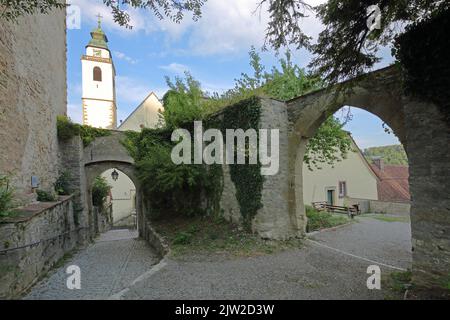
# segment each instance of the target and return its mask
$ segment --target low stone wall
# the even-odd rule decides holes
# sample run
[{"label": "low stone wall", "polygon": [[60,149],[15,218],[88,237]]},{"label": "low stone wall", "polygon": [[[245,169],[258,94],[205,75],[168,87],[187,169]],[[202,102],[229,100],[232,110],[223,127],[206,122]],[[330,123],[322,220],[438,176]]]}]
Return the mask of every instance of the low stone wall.
[{"label": "low stone wall", "polygon": [[144,224],[142,227],[140,232],[141,232],[140,236],[143,238],[148,242],[150,246],[154,248],[160,256],[162,258],[169,253],[170,249],[168,244],[166,242],[160,234],[156,232],[156,231],[151,225],[149,221],[144,217]]},{"label": "low stone wall", "polygon": [[361,199],[353,198],[347,198],[345,203],[348,205],[359,204],[362,213],[377,213],[399,215],[410,215],[410,207],[411,207],[410,203],[398,202],[388,202],[376,200]]},{"label": "low stone wall", "polygon": [[83,244],[87,230],[77,225],[74,210],[72,196],[60,197],[59,202],[45,203],[36,203],[22,209],[18,215],[12,218],[0,220],[0,299],[7,299],[16,298],[23,292],[29,288],[44,274],[49,270],[67,253],[76,248],[79,244]]}]

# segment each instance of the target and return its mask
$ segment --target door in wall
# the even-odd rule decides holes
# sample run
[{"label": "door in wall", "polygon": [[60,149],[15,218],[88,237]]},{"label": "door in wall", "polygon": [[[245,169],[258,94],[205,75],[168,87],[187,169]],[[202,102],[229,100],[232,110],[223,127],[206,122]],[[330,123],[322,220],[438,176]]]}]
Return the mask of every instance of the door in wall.
[{"label": "door in wall", "polygon": [[327,190],[327,203],[330,205],[334,205],[335,195],[335,190]]}]

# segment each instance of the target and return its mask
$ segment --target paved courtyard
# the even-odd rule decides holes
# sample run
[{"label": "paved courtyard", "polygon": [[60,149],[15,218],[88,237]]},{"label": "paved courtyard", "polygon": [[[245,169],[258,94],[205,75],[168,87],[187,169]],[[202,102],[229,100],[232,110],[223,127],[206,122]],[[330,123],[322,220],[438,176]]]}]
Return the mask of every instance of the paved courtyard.
[{"label": "paved courtyard", "polygon": [[384,290],[368,290],[366,286],[367,274],[367,266],[376,264],[380,266],[382,273],[402,270],[410,267],[411,261],[410,225],[406,222],[392,222],[382,221],[369,217],[360,217],[356,223],[315,234],[305,241],[304,247],[270,255],[247,258],[226,259],[222,256],[197,256],[187,257],[182,260],[165,259],[158,263],[156,256],[143,241],[122,236],[119,241],[119,231],[112,231],[106,234],[86,250],[76,255],[65,265],[78,264],[82,271],[82,290],[68,290],[65,285],[65,269],[61,268],[37,285],[26,298],[31,299],[227,299],[383,299],[385,294]]}]

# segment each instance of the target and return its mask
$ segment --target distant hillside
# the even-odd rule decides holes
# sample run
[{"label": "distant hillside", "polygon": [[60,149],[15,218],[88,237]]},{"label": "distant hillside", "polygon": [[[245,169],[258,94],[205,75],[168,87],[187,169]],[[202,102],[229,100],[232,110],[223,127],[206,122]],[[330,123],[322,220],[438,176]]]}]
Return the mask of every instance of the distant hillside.
[{"label": "distant hillside", "polygon": [[390,146],[373,147],[365,149],[363,152],[364,155],[369,162],[374,157],[380,157],[385,161],[383,162],[387,164],[400,165],[408,165],[408,161],[407,156],[404,150],[402,145],[388,145]]}]

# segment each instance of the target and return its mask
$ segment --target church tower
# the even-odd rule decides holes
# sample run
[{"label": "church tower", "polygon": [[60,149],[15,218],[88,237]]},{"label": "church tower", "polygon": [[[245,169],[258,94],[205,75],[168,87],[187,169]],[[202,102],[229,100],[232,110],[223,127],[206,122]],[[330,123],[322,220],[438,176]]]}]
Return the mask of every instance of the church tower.
[{"label": "church tower", "polygon": [[99,128],[116,129],[117,125],[117,115],[115,85],[115,70],[111,54],[107,45],[108,40],[101,27],[101,17],[99,14],[98,27],[91,32],[91,39],[86,48],[86,54],[82,56],[81,60],[82,64],[82,97],[83,119],[83,124]]}]

